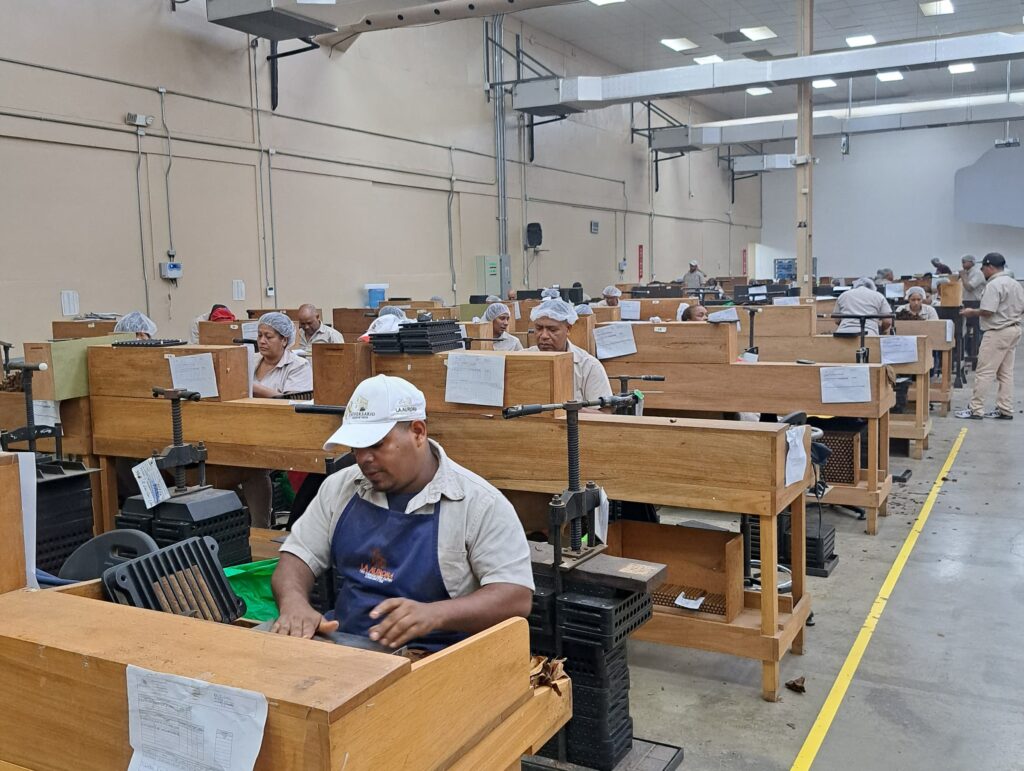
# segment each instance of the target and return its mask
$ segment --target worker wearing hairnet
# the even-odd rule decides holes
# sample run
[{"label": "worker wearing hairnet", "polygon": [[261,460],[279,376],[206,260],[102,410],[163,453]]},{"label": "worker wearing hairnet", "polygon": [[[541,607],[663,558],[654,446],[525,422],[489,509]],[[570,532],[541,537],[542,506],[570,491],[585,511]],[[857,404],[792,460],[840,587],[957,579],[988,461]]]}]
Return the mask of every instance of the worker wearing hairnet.
[{"label": "worker wearing hairnet", "polygon": [[913,286],[906,293],[907,304],[900,306],[896,309],[897,319],[902,320],[939,320],[938,314],[934,307],[926,303],[926,292],[921,286]]},{"label": "worker wearing hairnet", "polygon": [[157,334],[157,326],[149,317],[139,311],[132,311],[119,319],[116,324],[114,330],[115,333],[134,333],[137,339],[150,339]]},{"label": "worker wearing hairnet", "polygon": [[295,354],[291,349],[295,341],[296,331],[294,323],[284,314],[276,311],[262,315],[258,323],[258,347],[259,353],[254,370],[253,381],[253,396],[270,398],[292,393],[308,392],[312,390],[312,367],[309,361]]},{"label": "worker wearing hairnet", "polygon": [[[833,315],[862,316],[891,314],[890,306],[883,295],[877,291],[875,283],[868,277],[855,280],[852,288],[839,296],[834,307]],[[856,318],[836,319],[838,326],[834,334],[840,336],[860,336],[860,319]],[[868,318],[865,325],[866,335],[877,336],[881,333],[887,333],[892,319],[884,318],[878,319]]]},{"label": "worker wearing hairnet", "polygon": [[537,345],[526,350],[531,351],[558,352],[567,351],[572,353],[574,368],[574,399],[587,401],[614,394],[606,373],[600,362],[586,351],[571,343],[568,338],[570,328],[579,318],[573,306],[560,299],[546,299],[532,310],[531,317],[537,338]]},{"label": "worker wearing hairnet", "polygon": [[542,300],[545,299],[557,299],[561,297],[559,289],[555,288],[546,288],[542,290],[541,295]]},{"label": "worker wearing hairnet", "polygon": [[507,331],[511,321],[511,313],[509,307],[503,303],[497,302],[489,305],[483,316],[483,321],[490,321],[492,325],[492,334],[495,339],[493,349],[497,351],[522,351],[523,347],[519,339]]},{"label": "worker wearing hairnet", "polygon": [[613,285],[609,285],[602,291],[603,299],[596,304],[597,307],[614,307],[618,306],[622,295],[622,291]]}]

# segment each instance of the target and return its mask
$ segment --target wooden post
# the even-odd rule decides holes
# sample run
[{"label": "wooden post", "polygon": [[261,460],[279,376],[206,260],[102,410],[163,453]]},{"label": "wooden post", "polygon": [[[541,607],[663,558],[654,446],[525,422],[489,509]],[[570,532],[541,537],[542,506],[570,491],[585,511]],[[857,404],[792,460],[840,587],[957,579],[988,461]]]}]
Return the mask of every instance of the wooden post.
[{"label": "wooden post", "polygon": [[[798,158],[802,158],[803,162],[796,166],[797,203],[796,207],[797,219],[796,249],[797,257],[797,285],[801,288],[801,296],[810,296],[812,292],[813,248],[812,233],[812,191],[813,115],[812,82],[803,81],[797,84],[797,136],[795,152]],[[797,0],[798,42],[798,56],[806,56],[812,54],[813,42],[813,0]]]},{"label": "wooden post", "polygon": [[[880,453],[882,445],[880,441],[879,419],[868,418],[868,491],[874,491],[878,489],[879,483]],[[867,523],[866,532],[871,535],[877,534],[877,526],[878,508],[874,506],[866,507]],[[886,431],[884,453],[888,456],[888,431]],[[888,412],[884,419],[888,421]]]},{"label": "wooden post", "polygon": [[[762,515],[759,519],[760,536],[761,590],[760,602],[762,639],[776,636],[778,631],[777,556],[776,518]],[[765,701],[776,702],[778,697],[780,664],[776,658],[762,660],[762,694]]]},{"label": "wooden post", "polygon": [[97,518],[94,508],[94,531],[96,535],[115,529],[114,519],[118,511],[116,458],[107,456],[99,456],[99,474],[94,476],[93,485],[100,488],[101,502],[100,500],[101,517]]},{"label": "wooden post", "polygon": [[[804,595],[806,579],[806,496],[800,496],[794,500],[790,507],[791,519],[791,546],[792,596],[794,607],[798,604]],[[801,655],[803,651],[804,635],[804,627],[801,626],[791,645],[791,652],[796,655]]]}]

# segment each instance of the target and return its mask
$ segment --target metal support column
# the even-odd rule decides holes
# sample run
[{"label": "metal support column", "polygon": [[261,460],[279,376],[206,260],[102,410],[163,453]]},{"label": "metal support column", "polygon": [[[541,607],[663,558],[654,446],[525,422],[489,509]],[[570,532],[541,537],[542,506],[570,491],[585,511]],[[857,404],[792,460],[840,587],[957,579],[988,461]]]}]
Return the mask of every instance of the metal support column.
[{"label": "metal support column", "polygon": [[492,49],[493,57],[491,73],[493,90],[492,97],[495,140],[495,148],[497,208],[497,243],[500,267],[501,296],[505,297],[511,287],[510,260],[508,249],[508,221],[507,198],[506,112],[504,79],[503,14],[493,16],[492,25],[493,45]]},{"label": "metal support column", "polygon": [[[797,280],[802,296],[810,296],[812,291],[813,242],[812,237],[813,163],[813,113],[812,84],[808,79],[797,84],[797,136],[795,154],[805,161],[796,167],[797,221],[796,246],[797,262]],[[812,53],[813,41],[813,0],[797,0],[798,56],[807,56]]]}]

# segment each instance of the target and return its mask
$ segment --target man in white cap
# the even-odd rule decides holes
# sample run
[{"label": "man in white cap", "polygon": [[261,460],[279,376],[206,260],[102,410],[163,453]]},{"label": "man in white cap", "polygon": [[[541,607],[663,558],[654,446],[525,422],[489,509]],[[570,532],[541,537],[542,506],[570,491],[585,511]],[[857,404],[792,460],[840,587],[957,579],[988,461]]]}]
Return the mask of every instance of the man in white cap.
[{"label": "man in white cap", "polygon": [[682,283],[685,288],[694,289],[702,287],[706,281],[706,276],[699,268],[699,264],[697,260],[691,260],[689,263],[689,271],[676,281]]},{"label": "man in white cap", "polygon": [[586,351],[571,343],[568,338],[570,327],[579,319],[574,307],[563,300],[551,298],[544,301],[530,312],[538,343],[526,351],[563,352],[571,352],[573,356],[574,372],[574,400],[589,401],[613,395],[610,383],[606,373],[600,362]]},{"label": "man in white cap", "polygon": [[[365,636],[393,649],[405,645],[433,652],[514,616],[529,616],[534,588],[529,547],[513,506],[487,481],[450,460],[439,444],[428,438],[424,394],[402,378],[380,375],[363,381],[352,394],[340,429],[325,443],[325,450],[351,447],[357,464],[329,476],[283,546],[271,583],[280,613],[271,631],[291,636],[312,637],[316,632],[338,631]],[[333,567],[338,588],[334,610],[323,616],[309,605],[309,596],[315,577]]]},{"label": "man in white cap", "polygon": [[618,306],[622,295],[622,291],[613,285],[609,285],[602,291],[603,299],[596,304],[597,307],[614,307]]}]

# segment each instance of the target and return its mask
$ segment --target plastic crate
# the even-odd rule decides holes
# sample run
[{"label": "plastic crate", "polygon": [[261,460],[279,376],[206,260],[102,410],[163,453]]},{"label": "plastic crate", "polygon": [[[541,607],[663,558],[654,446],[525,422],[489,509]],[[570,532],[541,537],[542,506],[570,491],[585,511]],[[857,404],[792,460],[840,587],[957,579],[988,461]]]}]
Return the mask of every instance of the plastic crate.
[{"label": "plastic crate", "polygon": [[624,709],[628,715],[629,701],[629,682],[613,681],[606,687],[597,688],[584,686],[573,683],[573,719],[580,718],[599,719],[605,716],[614,714],[619,710]]},{"label": "plastic crate", "polygon": [[596,646],[580,645],[569,642],[563,646],[566,659],[565,669],[574,684],[597,688],[606,687],[624,680],[628,688],[629,672],[625,644],[606,650]]},{"label": "plastic crate", "polygon": [[609,649],[624,642],[630,634],[651,618],[653,605],[650,594],[646,592],[627,592],[619,590],[612,596],[606,597],[576,592],[561,595],[558,599],[563,640],[585,644],[593,644]]},{"label": "plastic crate", "polygon": [[[567,738],[567,761],[582,766],[600,771],[613,771],[618,763],[627,755],[632,747],[633,739],[632,720],[628,718],[608,740],[584,744],[576,743]],[[557,734],[539,749],[537,755],[549,758],[557,758],[558,738]]]},{"label": "plastic crate", "polygon": [[67,558],[80,546],[93,538],[93,516],[90,477],[86,474],[77,474],[66,477],[47,477],[37,485],[36,564],[40,569],[56,575]]}]

